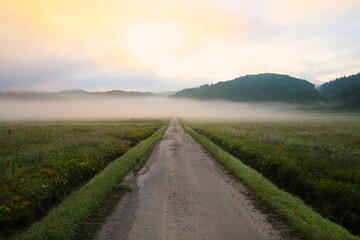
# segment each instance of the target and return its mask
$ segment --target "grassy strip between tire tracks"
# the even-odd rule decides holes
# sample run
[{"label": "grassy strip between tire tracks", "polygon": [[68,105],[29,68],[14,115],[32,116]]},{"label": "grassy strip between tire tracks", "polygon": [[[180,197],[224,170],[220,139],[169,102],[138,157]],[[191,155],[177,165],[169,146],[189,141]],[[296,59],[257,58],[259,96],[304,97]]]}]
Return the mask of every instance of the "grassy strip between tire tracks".
[{"label": "grassy strip between tire tracks", "polygon": [[113,188],[117,186],[122,179],[135,165],[137,166],[139,160],[143,162],[143,156],[148,154],[154,146],[161,138],[168,125],[161,128],[151,136],[144,140],[121,157],[109,164],[102,172],[97,175],[81,188],[73,193],[57,207],[51,210],[47,216],[41,221],[33,225],[26,231],[11,238],[12,239],[30,239],[43,240],[47,239],[51,240],[64,239],[72,239],[76,233],[77,229],[92,212],[95,207],[102,201]]},{"label": "grassy strip between tire tracks", "polygon": [[184,129],[225,167],[252,190],[269,206],[278,214],[283,217],[290,227],[296,231],[301,233],[304,239],[311,240],[359,240],[360,238],[350,234],[347,230],[336,224],[324,218],[310,208],[298,198],[280,189],[275,185],[255,170],[249,167],[236,158],[231,155],[212,142],[206,137],[198,133],[182,122]]}]

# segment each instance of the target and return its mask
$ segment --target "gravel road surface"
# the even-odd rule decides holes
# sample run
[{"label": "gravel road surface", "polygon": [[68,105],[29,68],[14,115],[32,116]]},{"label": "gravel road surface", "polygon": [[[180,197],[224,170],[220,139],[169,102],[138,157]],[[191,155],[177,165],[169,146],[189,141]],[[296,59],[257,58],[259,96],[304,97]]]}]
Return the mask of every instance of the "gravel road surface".
[{"label": "gravel road surface", "polygon": [[97,234],[96,238],[102,240],[113,240],[117,239],[140,240],[202,239],[206,240],[219,239],[230,240],[234,239],[245,240],[297,239],[293,233],[262,204],[256,198],[252,192],[231,175],[182,129],[177,120],[173,119],[162,140],[157,144],[145,166],[135,177],[133,173],[126,175],[125,182],[133,186],[133,190],[122,198],[116,208]]}]

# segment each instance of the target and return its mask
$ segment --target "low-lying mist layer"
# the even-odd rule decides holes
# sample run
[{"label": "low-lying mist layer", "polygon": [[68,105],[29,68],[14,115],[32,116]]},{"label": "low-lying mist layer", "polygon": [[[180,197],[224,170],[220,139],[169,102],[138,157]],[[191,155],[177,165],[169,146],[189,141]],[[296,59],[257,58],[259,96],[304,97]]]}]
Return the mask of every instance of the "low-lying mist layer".
[{"label": "low-lying mist layer", "polygon": [[78,120],[132,118],[164,118],[177,116],[178,117],[196,119],[223,119],[258,120],[308,120],[320,117],[318,115],[307,113],[297,110],[295,106],[282,104],[264,104],[240,103],[221,101],[201,101],[185,99],[177,99],[161,97],[133,97],[129,98],[89,98],[40,101],[42,100],[0,100],[0,121],[23,120]]}]

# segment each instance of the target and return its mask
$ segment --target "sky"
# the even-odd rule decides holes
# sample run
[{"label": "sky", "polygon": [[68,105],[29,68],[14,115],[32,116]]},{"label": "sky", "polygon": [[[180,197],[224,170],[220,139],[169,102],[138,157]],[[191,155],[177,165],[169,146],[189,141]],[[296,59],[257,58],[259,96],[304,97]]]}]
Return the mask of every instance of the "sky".
[{"label": "sky", "polygon": [[102,91],[115,89],[159,92],[179,90],[204,84],[230,80],[243,75],[269,72],[286,74],[307,80],[317,85],[336,78],[360,72],[360,0],[354,0],[196,0],[4,0],[0,0],[0,90],[60,91],[66,89],[82,89],[90,91]]}]

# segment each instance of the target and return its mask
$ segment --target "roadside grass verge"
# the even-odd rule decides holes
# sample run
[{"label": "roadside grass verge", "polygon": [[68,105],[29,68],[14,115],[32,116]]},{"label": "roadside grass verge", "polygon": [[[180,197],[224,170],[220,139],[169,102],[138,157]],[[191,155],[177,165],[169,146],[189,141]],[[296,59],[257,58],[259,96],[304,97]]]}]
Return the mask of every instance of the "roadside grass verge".
[{"label": "roadside grass verge", "polygon": [[148,150],[144,152],[142,156],[138,159],[133,167],[133,170],[136,172],[140,171],[143,166],[145,165],[146,161],[150,156],[152,151],[152,148],[148,148],[150,149],[146,149]]},{"label": "roadside grass verge", "polygon": [[[83,222],[77,229],[75,236],[71,239],[82,240],[94,240],[98,232],[106,222],[107,218],[111,215],[125,194],[131,194],[132,189],[133,189],[131,185],[126,184],[122,183],[124,179],[122,180],[117,187],[113,188],[111,192],[108,194],[106,196],[101,202]],[[132,173],[129,174],[132,175]]]},{"label": "roadside grass verge", "polygon": [[186,132],[188,133],[210,153],[226,168],[252,190],[256,193],[256,195],[285,220],[292,229],[300,233],[304,239],[311,240],[359,240],[360,238],[351,234],[345,229],[329,220],[324,218],[314,211],[301,200],[286,192],[280,189],[275,185],[255,170],[249,167],[236,158],[225,151],[211,141],[206,137],[198,133],[182,122],[181,122]]},{"label": "roadside grass verge", "polygon": [[73,239],[78,228],[92,212],[116,186],[118,186],[123,177],[135,166],[137,166],[137,162],[142,159],[143,156],[149,153],[154,146],[161,138],[168,125],[167,124],[158,130],[151,136],[143,141],[116,160],[110,163],[103,171],[98,174],[80,189],[71,194],[57,207],[51,210],[47,216],[41,221],[32,225],[31,227],[22,233],[15,235],[11,239],[47,240],[68,239]]}]

